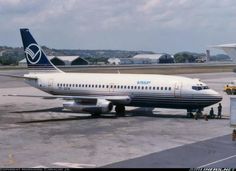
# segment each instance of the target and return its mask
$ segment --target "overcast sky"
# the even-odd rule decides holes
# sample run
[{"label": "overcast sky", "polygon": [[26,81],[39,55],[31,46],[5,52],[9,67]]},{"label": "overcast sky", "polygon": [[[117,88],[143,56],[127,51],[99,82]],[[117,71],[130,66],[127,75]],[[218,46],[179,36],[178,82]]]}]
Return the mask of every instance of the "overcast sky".
[{"label": "overcast sky", "polygon": [[39,44],[48,46],[49,48],[91,49],[150,50],[156,52],[162,52],[173,53],[185,50],[197,52],[204,52],[208,45],[227,43],[236,43],[236,0],[31,0],[0,0],[0,45],[15,46],[22,46],[19,32],[19,28],[24,27],[29,28]]}]

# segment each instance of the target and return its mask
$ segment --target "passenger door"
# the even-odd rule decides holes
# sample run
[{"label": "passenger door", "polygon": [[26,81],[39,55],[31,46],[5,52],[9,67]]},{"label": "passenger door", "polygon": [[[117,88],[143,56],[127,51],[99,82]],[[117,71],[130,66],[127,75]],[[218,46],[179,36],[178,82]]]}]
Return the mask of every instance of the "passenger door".
[{"label": "passenger door", "polygon": [[48,82],[48,89],[51,89],[49,90],[53,89],[53,79],[49,79]]},{"label": "passenger door", "polygon": [[181,82],[177,82],[176,84],[175,82],[174,92],[174,96],[177,97],[181,97],[181,93],[182,83]]}]

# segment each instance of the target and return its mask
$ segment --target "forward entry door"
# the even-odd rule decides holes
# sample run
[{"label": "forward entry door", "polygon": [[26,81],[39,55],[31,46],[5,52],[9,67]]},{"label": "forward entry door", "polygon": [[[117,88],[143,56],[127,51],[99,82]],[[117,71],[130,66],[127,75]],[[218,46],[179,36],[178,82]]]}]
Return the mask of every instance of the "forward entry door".
[{"label": "forward entry door", "polygon": [[174,89],[174,93],[175,97],[181,97],[181,93],[182,83],[178,82],[177,84],[176,82]]}]

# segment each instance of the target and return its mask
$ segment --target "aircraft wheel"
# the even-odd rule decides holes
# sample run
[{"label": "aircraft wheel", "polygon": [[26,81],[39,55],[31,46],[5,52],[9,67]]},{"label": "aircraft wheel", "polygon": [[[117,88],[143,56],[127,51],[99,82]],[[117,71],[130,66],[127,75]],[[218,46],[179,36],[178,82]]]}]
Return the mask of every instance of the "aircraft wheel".
[{"label": "aircraft wheel", "polygon": [[187,109],[187,118],[194,118],[194,116],[192,112],[192,109]]},{"label": "aircraft wheel", "polygon": [[117,117],[118,116],[125,116],[125,106],[123,105],[116,105],[115,109]]},{"label": "aircraft wheel", "polygon": [[91,116],[94,118],[100,117],[101,115],[101,113],[99,112],[93,112],[95,113],[91,113]]}]

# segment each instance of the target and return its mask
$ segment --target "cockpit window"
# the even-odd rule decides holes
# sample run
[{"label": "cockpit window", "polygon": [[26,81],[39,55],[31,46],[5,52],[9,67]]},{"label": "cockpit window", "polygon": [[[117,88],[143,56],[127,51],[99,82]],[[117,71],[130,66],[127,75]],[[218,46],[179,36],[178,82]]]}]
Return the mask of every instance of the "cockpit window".
[{"label": "cockpit window", "polygon": [[203,86],[203,89],[209,89],[209,87],[207,86]]},{"label": "cockpit window", "polygon": [[202,90],[202,87],[200,86],[192,86],[193,91],[194,90],[198,90],[196,91]]},{"label": "cockpit window", "polygon": [[198,91],[208,89],[210,88],[207,86],[192,86],[192,89]]}]

